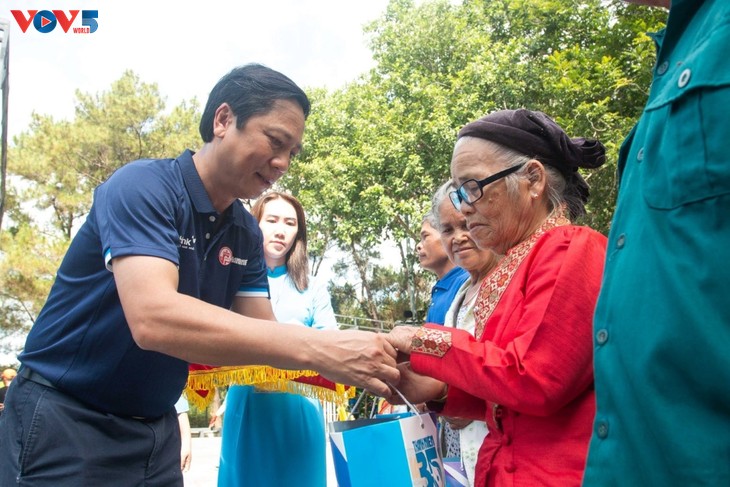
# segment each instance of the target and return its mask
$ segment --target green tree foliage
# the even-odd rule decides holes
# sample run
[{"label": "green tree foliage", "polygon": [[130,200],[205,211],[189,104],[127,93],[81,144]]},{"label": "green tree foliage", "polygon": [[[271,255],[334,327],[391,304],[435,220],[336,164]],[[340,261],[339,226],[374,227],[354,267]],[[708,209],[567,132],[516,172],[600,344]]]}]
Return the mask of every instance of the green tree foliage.
[{"label": "green tree foliage", "polygon": [[35,320],[50,289],[56,270],[73,234],[90,208],[93,189],[125,163],[139,158],[174,157],[186,148],[196,148],[201,141],[196,129],[199,117],[197,101],[185,101],[165,114],[165,104],[155,84],[143,83],[134,73],[127,71],[107,91],[94,95],[77,92],[75,117],[71,120],[56,120],[48,116],[34,114],[29,129],[16,138],[9,154],[9,173],[12,184],[8,198],[8,211],[0,237],[0,327],[6,334],[27,327]]},{"label": "green tree foliage", "polygon": [[[442,0],[424,1],[392,0],[384,14],[365,29],[376,67],[340,90],[309,89],[314,108],[307,123],[304,150],[280,184],[301,199],[307,211],[314,272],[324,254],[334,248],[344,254],[340,275],[358,276],[332,288],[338,312],[398,321],[406,309],[421,317],[434,277],[418,268],[414,252],[422,217],[429,209],[432,192],[449,177],[449,163],[456,132],[466,123],[496,109],[524,107],[546,111],[572,135],[599,138],[608,148],[608,162],[601,169],[584,173],[593,189],[586,223],[606,233],[615,200],[615,162],[620,142],[638,117],[648,90],[655,49],[646,32],[661,29],[666,12],[627,5],[617,0],[466,0],[459,4]],[[133,72],[127,72],[107,91],[95,95],[77,93],[76,116],[70,122],[36,114],[27,132],[16,138],[9,155],[9,174],[13,184],[8,193],[7,216],[0,241],[1,324],[5,328],[29,322],[36,316],[63,250],[90,206],[92,189],[124,163],[142,157],[170,157],[199,144],[197,102],[185,102],[167,112],[156,85],[141,82]],[[393,241],[400,263],[397,269],[382,268],[379,243]]]},{"label": "green tree foliage", "polygon": [[4,321],[3,329],[12,330],[21,329],[23,324],[32,323],[41,307],[55,276],[56,268],[59,258],[67,247],[68,241],[63,238],[55,238],[46,234],[33,225],[23,224],[14,232],[0,232],[0,245],[3,250],[0,266],[1,285],[0,300],[3,304],[0,316]]},{"label": "green tree foliage", "polygon": [[449,177],[449,162],[456,133],[461,126],[495,109],[523,107],[547,112],[572,135],[599,138],[608,148],[608,162],[599,170],[584,173],[593,189],[585,223],[607,233],[615,198],[615,163],[619,144],[639,115],[648,90],[655,49],[646,32],[661,29],[665,12],[629,6],[620,1],[590,0],[470,0],[458,5],[442,0],[417,4],[411,0],[392,0],[384,15],[366,28],[377,67],[354,83],[334,93],[318,93],[307,131],[307,148],[284,184],[307,196],[309,211],[320,214],[331,225],[328,232],[341,250],[350,253],[359,271],[369,316],[392,315],[403,302],[391,304],[393,310],[375,310],[375,266],[368,261],[376,244],[387,238],[395,242],[401,255],[402,284],[410,292],[406,300],[414,313],[428,296],[423,291],[424,274],[417,267],[414,250],[421,218],[429,208],[432,192]]},{"label": "green tree foliage", "polygon": [[[655,51],[646,31],[660,29],[666,16],[665,12],[598,0],[472,0],[458,6],[445,2],[428,2],[416,8],[410,0],[393,0],[384,19],[371,26],[374,54],[378,63],[370,79],[381,87],[379,91],[391,94],[387,110],[407,108],[398,119],[404,130],[417,135],[418,144],[411,148],[424,164],[423,174],[430,176],[423,186],[432,191],[440,181],[436,175],[448,173],[447,165],[455,131],[466,123],[494,110],[525,107],[544,111],[557,120],[570,135],[598,138],[609,148],[608,163],[599,170],[585,173],[594,189],[587,223],[607,233],[615,197],[615,163],[618,146],[637,118],[647,94]],[[422,193],[419,187],[412,195],[418,198]]]},{"label": "green tree foliage", "polygon": [[56,121],[51,117],[34,114],[30,129],[16,138],[9,165],[11,173],[21,177],[27,184],[22,198],[26,201],[34,201],[36,211],[52,211],[52,225],[69,239],[78,220],[89,211],[93,189],[110,176],[113,171],[130,161],[150,157],[175,157],[183,148],[196,146],[200,143],[196,130],[198,118],[196,101],[185,102],[174,108],[169,115],[162,114],[165,106],[156,84],[142,83],[134,73],[128,71],[114,83],[109,91],[94,95],[77,92],[76,115],[72,121]]}]

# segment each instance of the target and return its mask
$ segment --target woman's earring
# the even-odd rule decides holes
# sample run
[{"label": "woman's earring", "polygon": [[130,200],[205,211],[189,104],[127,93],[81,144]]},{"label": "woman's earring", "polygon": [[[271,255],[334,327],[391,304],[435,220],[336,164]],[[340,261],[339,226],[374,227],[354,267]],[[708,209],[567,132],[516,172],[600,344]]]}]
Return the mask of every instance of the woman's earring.
[{"label": "woman's earring", "polygon": [[538,197],[538,194],[533,192],[532,194],[531,192],[531,196],[534,200],[535,199]]}]

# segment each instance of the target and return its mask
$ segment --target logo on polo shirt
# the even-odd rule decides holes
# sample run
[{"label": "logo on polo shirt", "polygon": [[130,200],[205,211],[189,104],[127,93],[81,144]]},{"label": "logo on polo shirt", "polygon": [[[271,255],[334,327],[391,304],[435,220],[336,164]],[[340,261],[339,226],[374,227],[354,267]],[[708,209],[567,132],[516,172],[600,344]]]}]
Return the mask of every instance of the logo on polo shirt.
[{"label": "logo on polo shirt", "polygon": [[227,266],[231,264],[231,263],[243,266],[247,266],[247,259],[243,259],[233,256],[232,250],[228,247],[222,247],[219,252],[219,261],[222,265]]},{"label": "logo on polo shirt", "polygon": [[183,249],[191,250],[195,250],[196,237],[195,236],[189,237],[185,237],[181,235],[179,238],[180,247]]}]

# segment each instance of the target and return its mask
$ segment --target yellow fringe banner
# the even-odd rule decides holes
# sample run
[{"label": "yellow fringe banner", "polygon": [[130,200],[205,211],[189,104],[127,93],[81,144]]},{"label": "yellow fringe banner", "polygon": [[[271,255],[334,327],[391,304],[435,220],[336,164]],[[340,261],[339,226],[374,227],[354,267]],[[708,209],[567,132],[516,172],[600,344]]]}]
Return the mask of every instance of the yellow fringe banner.
[{"label": "yellow fringe banner", "polygon": [[213,392],[215,388],[233,385],[253,385],[262,390],[285,392],[297,394],[327,402],[343,405],[355,395],[355,388],[345,386],[341,384],[334,384],[334,388],[309,382],[297,382],[293,380],[302,377],[316,377],[320,375],[316,372],[307,370],[286,370],[265,366],[247,366],[243,367],[219,367],[206,369],[190,370],[185,391],[186,398],[199,409],[206,409],[213,400]]}]

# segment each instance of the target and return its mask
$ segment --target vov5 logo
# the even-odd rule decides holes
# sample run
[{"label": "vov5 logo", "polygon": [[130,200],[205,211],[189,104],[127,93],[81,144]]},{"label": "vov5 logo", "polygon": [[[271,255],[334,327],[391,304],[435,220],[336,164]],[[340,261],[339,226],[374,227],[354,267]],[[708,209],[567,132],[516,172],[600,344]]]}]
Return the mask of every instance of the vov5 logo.
[{"label": "vov5 logo", "polygon": [[73,27],[72,33],[81,34],[87,34],[94,33],[98,27],[98,10],[69,10],[68,13],[62,10],[27,10],[27,15],[21,10],[10,10],[23,33],[25,33],[32,23],[35,29],[41,33],[50,33],[59,25],[67,34],[81,11],[81,27]]}]

